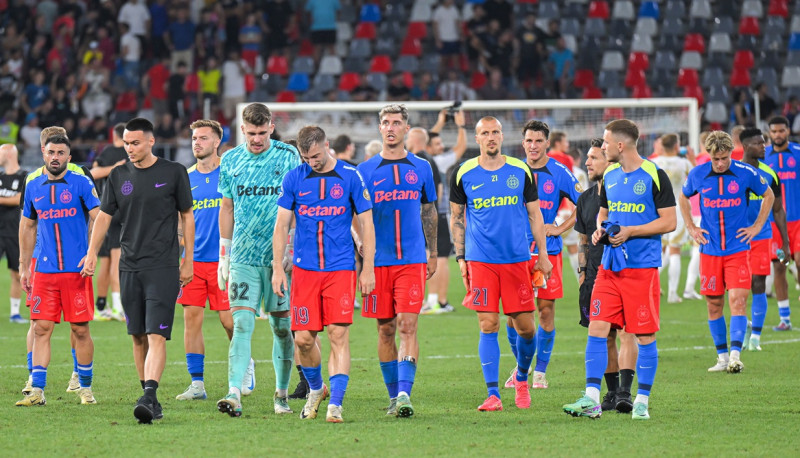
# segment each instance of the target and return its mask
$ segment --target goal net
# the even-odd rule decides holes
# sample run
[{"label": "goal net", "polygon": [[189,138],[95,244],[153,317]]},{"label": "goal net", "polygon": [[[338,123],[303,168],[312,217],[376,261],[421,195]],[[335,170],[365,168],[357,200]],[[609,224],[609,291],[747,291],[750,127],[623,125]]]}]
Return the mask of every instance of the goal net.
[{"label": "goal net", "polygon": [[[697,100],[693,98],[652,98],[646,99],[538,100],[510,101],[464,101],[461,108],[465,112],[469,149],[477,149],[472,133],[472,127],[483,116],[494,116],[502,122],[504,136],[503,153],[523,158],[521,127],[531,118],[547,122],[551,130],[561,130],[566,132],[572,148],[585,152],[592,138],[602,137],[604,125],[613,119],[626,118],[636,122],[640,130],[639,152],[646,157],[653,152],[653,140],[666,133],[680,134],[682,145],[690,145],[698,151],[700,123]],[[377,115],[382,107],[392,102],[350,102],[346,103],[268,103],[277,131],[283,140],[293,139],[301,128],[307,125],[319,125],[331,140],[342,134],[348,135],[357,146],[356,160],[363,158],[363,146],[371,140],[380,140]],[[431,128],[436,122],[440,110],[449,106],[452,102],[404,102],[409,111],[409,124],[413,127]],[[440,132],[445,145],[452,146],[456,143],[457,131],[455,124],[450,120]],[[239,104],[235,128],[237,143],[244,141],[240,128],[242,109],[248,104]]]}]

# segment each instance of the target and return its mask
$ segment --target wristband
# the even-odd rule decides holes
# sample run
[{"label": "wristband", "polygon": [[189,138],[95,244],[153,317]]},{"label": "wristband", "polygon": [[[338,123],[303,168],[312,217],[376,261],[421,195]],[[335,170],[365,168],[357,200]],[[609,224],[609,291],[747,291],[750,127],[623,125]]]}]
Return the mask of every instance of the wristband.
[{"label": "wristband", "polygon": [[456,260],[458,261],[461,260],[465,260],[465,256],[463,255],[458,255],[460,256],[456,256]]}]

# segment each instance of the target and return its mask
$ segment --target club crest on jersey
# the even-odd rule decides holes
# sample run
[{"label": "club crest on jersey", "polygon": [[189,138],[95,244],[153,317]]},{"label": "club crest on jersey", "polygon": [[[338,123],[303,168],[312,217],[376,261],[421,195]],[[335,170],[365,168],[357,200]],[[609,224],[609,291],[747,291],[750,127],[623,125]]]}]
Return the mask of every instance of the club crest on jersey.
[{"label": "club crest on jersey", "polygon": [[738,192],[739,190],[739,186],[735,181],[731,181],[728,186],[727,189],[727,190],[730,194],[734,194]]},{"label": "club crest on jersey", "polygon": [[643,195],[646,191],[646,186],[643,180],[639,180],[634,186],[633,189],[634,193],[638,195]]},{"label": "club crest on jersey", "polygon": [[510,189],[514,189],[518,188],[519,184],[519,181],[517,177],[513,175],[512,175],[510,176],[509,176],[506,183],[508,188]]},{"label": "club crest on jersey", "polygon": [[67,204],[71,202],[72,200],[72,194],[68,191],[70,190],[65,190],[60,194],[59,198],[62,203]]},{"label": "club crest on jersey", "polygon": [[121,189],[121,193],[126,196],[130,195],[133,191],[133,186],[131,182],[130,181],[126,181],[122,184]]},{"label": "club crest on jersey", "polygon": [[794,168],[796,166],[796,162],[794,158],[793,157],[789,157],[791,158],[788,158],[787,163],[788,167]]},{"label": "club crest on jersey", "polygon": [[331,198],[338,199],[339,199],[344,195],[344,191],[341,185],[340,184],[336,184],[331,188],[330,193]]},{"label": "club crest on jersey", "polygon": [[405,179],[407,183],[412,184],[412,185],[417,183],[418,181],[418,175],[413,170],[409,170],[405,175]]},{"label": "club crest on jersey", "polygon": [[761,183],[765,185],[767,184],[766,180],[762,175],[760,178]]},{"label": "club crest on jersey", "polygon": [[554,184],[551,180],[547,180],[543,185],[543,190],[545,193],[550,194],[554,192],[555,188]]},{"label": "club crest on jersey", "polygon": [[581,193],[584,191],[580,183],[575,183],[574,189],[575,187],[576,192]]},{"label": "club crest on jersey", "polygon": [[370,196],[367,190],[365,188],[363,191],[363,196],[365,200],[370,201]]}]

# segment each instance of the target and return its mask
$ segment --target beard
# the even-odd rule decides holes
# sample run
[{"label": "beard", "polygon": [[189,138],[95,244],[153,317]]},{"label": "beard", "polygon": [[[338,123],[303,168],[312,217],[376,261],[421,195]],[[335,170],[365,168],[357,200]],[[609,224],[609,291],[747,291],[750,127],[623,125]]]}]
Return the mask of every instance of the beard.
[{"label": "beard", "polygon": [[64,172],[68,166],[68,162],[63,162],[60,166],[56,167],[53,167],[50,163],[46,164],[46,168],[49,173],[55,176],[57,176]]}]

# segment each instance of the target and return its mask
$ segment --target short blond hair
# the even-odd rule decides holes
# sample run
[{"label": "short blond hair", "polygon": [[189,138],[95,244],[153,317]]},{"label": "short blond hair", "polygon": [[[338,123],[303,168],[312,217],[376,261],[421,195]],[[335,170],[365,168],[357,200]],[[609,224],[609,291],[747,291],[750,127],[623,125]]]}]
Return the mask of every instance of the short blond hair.
[{"label": "short blond hair", "polygon": [[704,145],[707,152],[711,155],[721,152],[728,152],[732,151],[734,147],[732,138],[729,134],[723,131],[711,131],[705,141]]},{"label": "short blond hair", "polygon": [[50,126],[45,128],[44,128],[40,134],[40,145],[43,146],[46,144],[47,139],[53,136],[62,136],[68,139],[67,131],[63,127],[57,126]]},{"label": "short blond hair", "polygon": [[190,128],[193,130],[204,127],[208,127],[221,139],[223,135],[223,130],[219,122],[213,120],[201,119],[197,120],[190,124]]}]

